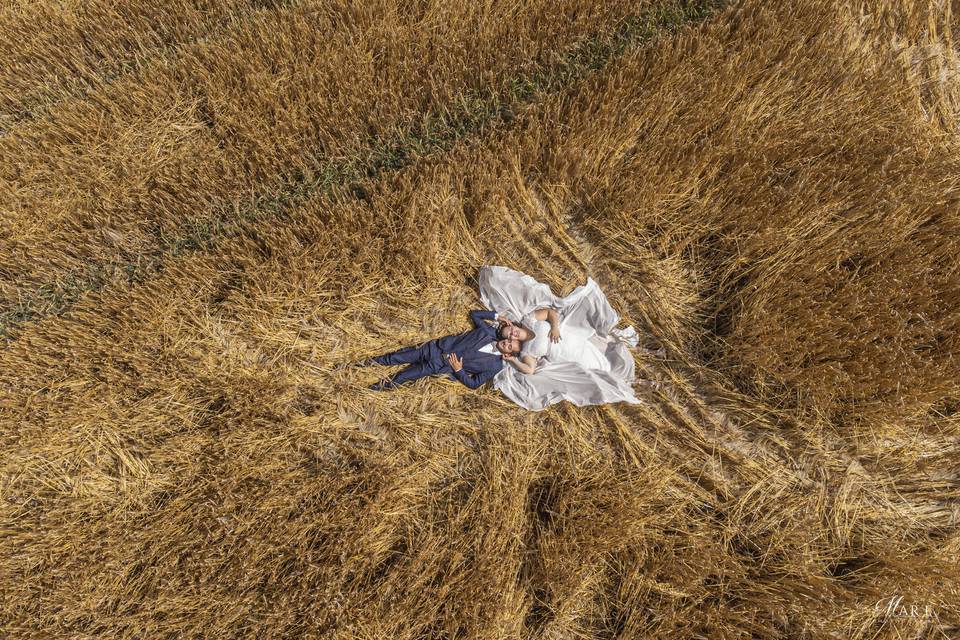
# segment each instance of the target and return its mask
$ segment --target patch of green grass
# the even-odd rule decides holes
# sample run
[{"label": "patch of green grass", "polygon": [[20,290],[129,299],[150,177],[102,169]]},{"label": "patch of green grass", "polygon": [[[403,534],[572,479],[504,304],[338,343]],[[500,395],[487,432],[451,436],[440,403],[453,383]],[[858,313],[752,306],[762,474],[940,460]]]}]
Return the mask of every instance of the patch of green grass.
[{"label": "patch of green grass", "polygon": [[340,188],[352,188],[354,183],[405,167],[422,157],[444,152],[466,137],[510,124],[521,107],[535,102],[539,97],[559,91],[623,55],[629,48],[639,46],[661,34],[674,32],[687,24],[704,20],[726,4],[726,0],[699,0],[667,3],[628,18],[608,37],[591,36],[554,64],[508,80],[500,92],[462,92],[444,112],[427,113],[424,118],[392,139],[372,138],[365,150],[347,159],[330,160],[317,157],[309,159],[310,171],[299,169],[284,175],[282,185],[273,191],[257,194],[248,202],[242,204],[234,201],[222,204],[211,216],[189,220],[180,235],[160,241],[155,250],[140,255],[134,260],[102,264],[92,263],[81,273],[73,274],[63,281],[42,287],[15,307],[0,314],[0,337],[9,344],[24,325],[49,315],[60,315],[87,292],[98,290],[108,282],[124,280],[130,283],[141,283],[168,257],[215,249],[218,240],[244,233],[242,224],[266,220],[284,221],[295,208],[309,198]]}]

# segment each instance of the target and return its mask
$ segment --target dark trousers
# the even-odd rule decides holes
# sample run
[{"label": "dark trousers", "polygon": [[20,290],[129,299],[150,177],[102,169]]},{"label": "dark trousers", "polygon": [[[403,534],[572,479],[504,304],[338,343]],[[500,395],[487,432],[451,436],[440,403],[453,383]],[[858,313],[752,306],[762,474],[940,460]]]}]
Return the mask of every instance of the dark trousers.
[{"label": "dark trousers", "polygon": [[449,364],[443,361],[439,346],[432,341],[419,346],[405,348],[373,358],[374,362],[384,365],[390,366],[406,364],[404,369],[387,379],[370,387],[371,389],[382,390],[408,382],[412,382],[422,377],[438,374],[449,370]]}]

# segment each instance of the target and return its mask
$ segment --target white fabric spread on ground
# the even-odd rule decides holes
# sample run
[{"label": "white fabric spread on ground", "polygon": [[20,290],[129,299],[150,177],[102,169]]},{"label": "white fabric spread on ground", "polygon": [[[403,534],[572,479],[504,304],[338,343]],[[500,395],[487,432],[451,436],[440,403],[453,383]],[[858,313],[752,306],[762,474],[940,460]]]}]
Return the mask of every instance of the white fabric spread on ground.
[{"label": "white fabric spread on ground", "polygon": [[[501,266],[483,266],[479,274],[479,286],[481,299],[487,308],[533,329],[537,335],[533,344],[524,344],[526,349],[539,356],[537,369],[531,374],[522,373],[509,363],[493,378],[494,387],[519,405],[537,412],[563,399],[580,406],[617,402],[639,403],[632,388],[634,377],[634,360],[629,350],[637,345],[639,337],[633,327],[618,329],[619,315],[613,310],[599,286],[592,278],[563,298],[556,297],[546,285],[520,272]],[[549,323],[534,320],[532,314],[539,308],[552,308],[558,312],[561,341],[553,344],[545,334],[549,329]]]}]

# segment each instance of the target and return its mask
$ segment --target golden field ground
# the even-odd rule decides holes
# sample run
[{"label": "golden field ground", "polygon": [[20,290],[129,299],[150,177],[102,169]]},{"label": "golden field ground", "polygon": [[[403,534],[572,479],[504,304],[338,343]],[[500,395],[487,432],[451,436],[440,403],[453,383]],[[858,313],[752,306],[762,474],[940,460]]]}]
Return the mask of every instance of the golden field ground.
[{"label": "golden field ground", "polygon": [[[960,144],[959,7],[946,1],[525,1],[464,4],[446,1],[17,2],[0,7],[0,442],[0,632],[15,638],[960,638],[960,422],[956,415],[960,369]],[[482,264],[505,264],[547,282],[561,296],[593,276],[647,348],[636,351],[638,376],[662,383],[639,391],[643,404],[524,411],[487,386],[477,391],[438,377],[383,394],[365,389],[390,369],[335,369],[336,365],[468,328],[467,311],[480,307],[475,275]]]}]

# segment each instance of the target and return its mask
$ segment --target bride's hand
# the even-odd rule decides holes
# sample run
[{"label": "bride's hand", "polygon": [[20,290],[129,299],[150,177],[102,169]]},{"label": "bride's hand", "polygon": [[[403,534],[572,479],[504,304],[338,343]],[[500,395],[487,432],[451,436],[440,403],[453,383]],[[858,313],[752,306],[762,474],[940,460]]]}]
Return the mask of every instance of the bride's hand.
[{"label": "bride's hand", "polygon": [[512,361],[516,360],[516,358],[513,354],[509,353],[503,353],[502,356],[503,359],[508,361]]},{"label": "bride's hand", "polygon": [[560,336],[560,332],[558,327],[554,327],[550,329],[549,336],[552,342],[556,343],[560,341],[561,337]]}]

